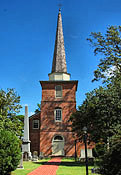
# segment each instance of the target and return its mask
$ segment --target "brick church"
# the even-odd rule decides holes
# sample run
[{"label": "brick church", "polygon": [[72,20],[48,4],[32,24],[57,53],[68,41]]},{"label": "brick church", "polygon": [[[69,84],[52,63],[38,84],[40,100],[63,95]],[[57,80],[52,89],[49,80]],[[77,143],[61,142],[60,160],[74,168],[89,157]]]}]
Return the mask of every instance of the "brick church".
[{"label": "brick church", "polygon": [[[40,155],[47,156],[66,156],[70,157],[75,155],[75,142],[74,135],[71,130],[71,124],[69,120],[71,114],[76,111],[76,93],[78,84],[78,80],[70,80],[70,75],[67,71],[67,67],[66,63],[64,43],[62,24],[61,12],[59,9],[57,24],[56,37],[55,44],[54,53],[51,72],[49,75],[49,81],[39,81],[42,88],[41,110],[42,111],[29,117],[29,129],[30,141],[31,141],[30,145],[31,153],[35,151]],[[77,155],[79,156],[84,153],[84,147],[82,143],[82,145],[78,142],[76,146]],[[89,153],[92,157],[92,149],[88,148]]]}]

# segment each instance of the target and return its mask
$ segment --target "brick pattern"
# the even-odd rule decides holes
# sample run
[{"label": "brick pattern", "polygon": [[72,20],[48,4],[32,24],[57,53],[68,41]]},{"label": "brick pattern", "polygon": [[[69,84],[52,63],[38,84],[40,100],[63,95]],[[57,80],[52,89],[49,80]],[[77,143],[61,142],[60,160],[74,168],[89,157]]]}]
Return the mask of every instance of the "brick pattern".
[{"label": "brick pattern", "polygon": [[[48,82],[43,82],[41,83],[42,87],[42,92],[41,111],[41,124],[40,133],[41,131],[40,138],[40,152],[43,152],[45,156],[52,155],[52,141],[54,136],[56,135],[60,135],[64,137],[64,144],[65,142],[64,151],[66,156],[74,156],[75,151],[73,133],[72,135],[70,124],[71,126],[71,122],[69,122],[70,114],[71,116],[72,112],[76,111],[76,100],[75,102],[76,85],[77,85],[75,81],[71,81],[67,83],[61,82],[56,83],[58,82],[52,83]],[[62,122],[55,122],[54,117],[54,110],[56,107],[60,107],[62,110]],[[55,87],[57,84],[61,85],[63,90],[62,97],[63,98],[55,98]]]},{"label": "brick pattern", "polygon": [[30,135],[29,133],[30,137],[30,142],[31,140],[30,147],[30,148],[32,155],[34,151],[37,151],[39,156],[40,152],[40,128],[38,129],[33,129],[33,121],[34,119],[38,119],[40,124],[40,119],[41,113],[37,113],[39,114],[36,114],[30,117],[29,120],[29,128],[30,132],[29,130]]},{"label": "brick pattern", "polygon": [[[41,110],[41,114],[33,115],[30,119],[30,130],[31,150],[32,154],[34,150],[35,151],[38,151],[38,156],[41,151],[45,156],[48,156],[52,154],[52,140],[55,135],[60,135],[64,137],[65,146],[64,147],[65,154],[68,156],[74,156],[75,149],[74,146],[74,140],[73,135],[71,131],[71,126],[70,128],[71,123],[68,121],[72,112],[76,111],[76,106],[75,95],[77,86],[77,82],[73,81],[67,82],[69,83],[63,82],[59,82],[51,83],[46,81],[41,83],[42,87],[42,93]],[[57,107],[61,107],[62,111],[62,122],[55,122],[54,117],[54,109]],[[58,85],[58,84],[62,86],[63,91],[62,96],[62,98],[55,98],[55,86]],[[38,129],[33,129],[32,126],[32,122],[35,118],[40,120],[40,128]]]},{"label": "brick pattern", "polygon": [[30,175],[56,175],[56,172],[58,168],[59,163],[60,165],[61,159],[62,158],[55,158],[51,159],[50,161],[47,161],[49,162],[44,165],[42,165],[33,171],[27,174]]},{"label": "brick pattern", "polygon": [[[64,137],[64,152],[66,156],[74,156],[75,152],[74,140],[72,132],[41,132],[40,146],[41,152],[43,152],[45,156],[52,155],[52,140],[55,135],[60,135]],[[46,147],[44,144],[42,143],[46,143]]]},{"label": "brick pattern", "polygon": [[[57,81],[53,82],[45,81],[41,81],[42,91],[42,102],[45,101],[50,102],[54,101],[52,102],[75,102],[76,104],[76,95],[77,81]],[[55,86],[57,85],[61,85],[62,87],[62,98],[55,98]]]},{"label": "brick pattern", "polygon": [[[35,115],[30,118],[30,130],[31,150],[32,154],[33,152],[34,151],[38,151],[38,156],[40,152],[42,152],[44,156],[48,156],[52,155],[52,141],[54,136],[57,135],[61,135],[64,139],[64,148],[65,156],[74,156],[75,154],[75,145],[73,133],[71,131],[71,126],[70,128],[71,122],[70,123],[69,120],[71,113],[76,111],[76,106],[75,95],[77,87],[77,82],[73,81],[71,81],[67,83],[60,81],[62,82],[52,82],[52,83],[48,81],[44,82],[41,82],[42,90],[41,112],[41,114],[39,114]],[[57,107],[61,107],[62,111],[62,122],[55,122],[54,117],[54,109]],[[55,86],[58,85],[62,85],[63,93],[63,94],[62,98],[55,98]],[[32,129],[32,120],[35,119],[39,119],[40,121],[40,128],[38,129]],[[76,149],[77,147],[77,155],[80,156],[80,149],[84,149],[84,144],[77,142]],[[94,145],[91,145],[87,148],[91,148],[95,146]]]}]

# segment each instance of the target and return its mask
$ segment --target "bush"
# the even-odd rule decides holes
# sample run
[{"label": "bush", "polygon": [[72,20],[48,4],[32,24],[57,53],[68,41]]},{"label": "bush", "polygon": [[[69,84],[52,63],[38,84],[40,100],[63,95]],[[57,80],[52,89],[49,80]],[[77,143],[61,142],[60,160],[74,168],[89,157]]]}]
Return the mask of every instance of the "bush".
[{"label": "bush", "polygon": [[96,144],[93,150],[93,155],[95,158],[99,158],[105,154],[105,144],[104,143],[100,143],[100,142]]},{"label": "bush", "polygon": [[101,163],[101,174],[106,175],[121,175],[121,141],[120,139],[117,143],[113,144],[109,151],[107,151],[107,152],[104,156]]},{"label": "bush", "polygon": [[18,165],[21,158],[20,139],[19,141],[19,139],[13,132],[7,131],[4,129],[0,131],[0,174],[2,175],[6,175],[10,173],[12,171],[16,169]]}]

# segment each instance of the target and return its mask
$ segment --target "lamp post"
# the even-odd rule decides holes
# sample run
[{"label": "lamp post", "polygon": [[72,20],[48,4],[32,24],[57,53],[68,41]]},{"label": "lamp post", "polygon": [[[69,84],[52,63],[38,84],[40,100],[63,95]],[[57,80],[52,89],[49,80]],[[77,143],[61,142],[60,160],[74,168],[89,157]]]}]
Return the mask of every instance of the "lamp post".
[{"label": "lamp post", "polygon": [[85,126],[83,129],[84,136],[83,134],[84,138],[85,150],[85,157],[86,171],[86,175],[88,175],[88,163],[87,150],[87,128]]},{"label": "lamp post", "polygon": [[75,157],[74,155],[75,159],[75,163],[76,162],[77,156],[77,152],[76,148],[77,142],[78,139],[76,137],[74,131],[72,134],[74,140],[75,150]]},{"label": "lamp post", "polygon": [[77,140],[75,138],[75,163],[76,161],[77,155],[76,146]]}]

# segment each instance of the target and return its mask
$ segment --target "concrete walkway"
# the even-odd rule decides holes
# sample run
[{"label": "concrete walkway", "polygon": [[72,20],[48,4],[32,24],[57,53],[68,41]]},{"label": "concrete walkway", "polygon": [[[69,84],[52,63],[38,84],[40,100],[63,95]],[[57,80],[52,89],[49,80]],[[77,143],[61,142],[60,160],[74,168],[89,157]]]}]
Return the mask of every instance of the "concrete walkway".
[{"label": "concrete walkway", "polygon": [[53,158],[46,163],[44,164],[46,165],[40,165],[40,167],[39,167],[33,171],[27,174],[30,175],[56,175],[56,172],[58,168],[61,161],[61,158],[57,157],[59,158]]}]

